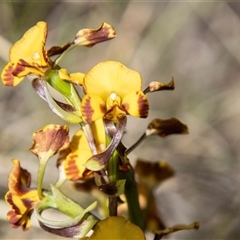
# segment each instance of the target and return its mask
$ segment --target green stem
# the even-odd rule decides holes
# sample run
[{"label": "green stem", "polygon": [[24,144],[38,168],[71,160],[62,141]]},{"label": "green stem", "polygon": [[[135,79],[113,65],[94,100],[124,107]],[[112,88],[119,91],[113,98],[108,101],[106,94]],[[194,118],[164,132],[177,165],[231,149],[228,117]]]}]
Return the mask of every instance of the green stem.
[{"label": "green stem", "polygon": [[73,44],[71,45],[60,55],[55,59],[53,67],[56,67],[60,61],[67,53],[73,49],[76,45]]},{"label": "green stem", "polygon": [[39,157],[39,165],[37,179],[37,190],[39,198],[42,199],[44,197],[42,191],[42,189],[43,179],[46,167],[48,159],[49,158],[44,157],[44,158]]},{"label": "green stem", "polygon": [[125,194],[127,201],[128,205],[128,209],[129,217],[130,221],[132,222],[143,230],[144,230],[144,220],[142,210],[141,210],[138,197],[139,197],[138,192],[137,186],[134,175],[134,171],[132,167],[127,173],[122,173],[118,174],[121,175],[121,178],[126,179],[125,190]]},{"label": "green stem", "polygon": [[[114,152],[110,159],[109,158],[108,169],[108,175],[111,183],[112,182],[117,181],[118,177],[118,155],[117,151],[114,151]],[[108,207],[109,211],[109,215],[112,216],[117,216],[117,212],[118,202],[117,197],[115,197],[109,196],[109,205]]]},{"label": "green stem", "polygon": [[109,196],[109,207],[108,205],[109,212],[109,216],[117,216],[117,208],[118,206],[117,197],[113,197]]}]

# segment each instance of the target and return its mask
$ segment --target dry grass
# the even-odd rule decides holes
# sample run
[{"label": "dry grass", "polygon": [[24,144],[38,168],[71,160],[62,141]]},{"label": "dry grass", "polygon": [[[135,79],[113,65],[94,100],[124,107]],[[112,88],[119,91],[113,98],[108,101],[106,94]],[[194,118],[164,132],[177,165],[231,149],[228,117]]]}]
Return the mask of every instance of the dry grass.
[{"label": "dry grass", "polygon": [[[200,221],[201,226],[199,231],[188,231],[171,235],[168,239],[235,239],[240,236],[239,221],[239,214],[240,197],[239,192],[240,150],[239,146],[240,132],[238,125],[240,117],[240,65],[239,41],[240,37],[240,4],[236,2],[200,2],[190,1],[186,2],[174,1],[165,2],[157,1],[101,1],[64,1],[58,2],[30,1],[23,2],[0,1],[0,69],[4,66],[8,58],[8,50],[12,43],[19,39],[26,30],[40,20],[48,21],[49,27],[48,46],[64,43],[72,39],[79,29],[88,27],[95,28],[105,21],[113,25],[117,32],[117,38],[112,41],[100,44],[90,49],[80,48],[69,54],[61,64],[71,71],[86,71],[99,61],[108,60],[117,60],[140,72],[144,80],[144,88],[151,79],[167,82],[174,76],[176,83],[176,91],[155,93],[150,96],[151,112],[147,120],[129,118],[128,131],[123,142],[129,146],[153,117],[166,118],[177,117],[187,124],[191,135],[171,136],[165,139],[153,138],[141,145],[131,156],[133,161],[139,156],[154,161],[164,159],[170,163],[176,171],[176,177],[166,182],[155,191],[159,202],[159,209],[165,222],[169,226],[181,223],[187,224],[196,220]],[[23,166],[31,171],[36,177],[37,160],[27,151],[31,144],[31,133],[48,123],[64,123],[51,112],[43,101],[32,91],[29,81],[25,81],[16,88],[0,87],[0,117],[1,132],[0,159],[1,163],[0,174],[1,178],[0,189],[2,200],[7,189],[7,176],[11,168],[10,158],[17,157],[22,161]],[[24,234],[20,229],[14,230],[3,220],[0,226],[0,239],[54,239],[52,235],[42,232],[37,226]],[[3,218],[8,209],[2,201],[0,214]]]}]

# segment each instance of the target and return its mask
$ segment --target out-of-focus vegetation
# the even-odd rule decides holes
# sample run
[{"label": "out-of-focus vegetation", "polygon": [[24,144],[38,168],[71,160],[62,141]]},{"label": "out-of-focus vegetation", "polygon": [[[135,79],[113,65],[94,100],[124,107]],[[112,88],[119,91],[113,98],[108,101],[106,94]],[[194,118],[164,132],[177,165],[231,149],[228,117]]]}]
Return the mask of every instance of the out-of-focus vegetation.
[{"label": "out-of-focus vegetation", "polygon": [[[157,80],[167,83],[173,75],[177,88],[172,92],[162,92],[149,95],[151,110],[149,118],[145,120],[128,118],[128,131],[124,139],[125,145],[130,146],[135,138],[141,135],[141,130],[155,117],[163,118],[177,117],[189,126],[190,135],[170,136],[164,139],[153,138],[143,143],[130,156],[133,162],[138,157],[156,161],[164,159],[176,170],[176,176],[156,189],[158,200],[158,211],[167,227],[175,224],[199,221],[201,228],[197,231],[184,231],[170,235],[168,239],[237,239],[240,235],[240,197],[239,193],[240,177],[240,150],[239,146],[240,132],[238,125],[240,118],[240,52],[239,48],[240,32],[240,2],[175,2],[108,1],[104,2],[92,1],[48,1],[0,1],[0,68],[2,69],[8,60],[9,47],[22,36],[24,32],[41,20],[46,21],[49,26],[49,36],[47,46],[64,43],[72,40],[78,30],[84,28],[97,28],[104,20],[114,26],[118,37],[110,42],[104,42],[89,49],[81,47],[69,53],[61,63],[71,71],[80,71],[85,72],[101,60],[116,60],[141,73],[146,87],[150,81]],[[4,219],[8,208],[4,202],[4,195],[7,190],[7,177],[12,165],[10,159],[16,157],[20,159],[23,166],[32,172],[34,183],[37,169],[37,159],[29,153],[32,132],[49,123],[63,123],[34,92],[29,81],[23,81],[17,88],[0,87],[0,124],[1,128],[0,141],[0,199],[1,218],[0,231],[1,239],[52,239],[56,237],[42,231],[36,224],[25,234],[20,229],[14,230]],[[78,197],[70,187],[69,192],[78,200],[83,202],[87,200],[85,195]],[[48,170],[51,179],[57,178]],[[56,165],[52,160],[52,169]]]}]

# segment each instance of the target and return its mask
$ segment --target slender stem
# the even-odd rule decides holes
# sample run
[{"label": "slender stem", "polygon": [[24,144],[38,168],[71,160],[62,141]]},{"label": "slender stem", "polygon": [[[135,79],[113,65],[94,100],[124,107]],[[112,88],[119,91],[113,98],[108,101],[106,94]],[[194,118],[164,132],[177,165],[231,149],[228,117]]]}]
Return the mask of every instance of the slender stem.
[{"label": "slender stem", "polygon": [[134,171],[132,167],[127,173],[120,173],[119,171],[119,178],[126,179],[125,190],[125,194],[127,201],[128,205],[128,209],[129,217],[130,221],[137,225],[139,227],[143,230],[144,230],[144,219],[142,211],[140,207],[139,201],[138,196],[139,198],[137,186],[134,176]]},{"label": "slender stem", "polygon": [[127,149],[125,153],[127,154],[125,155],[127,155],[133,151],[143,140],[147,137],[145,133],[137,140],[138,141],[134,143],[131,147]]},{"label": "slender stem", "polygon": [[[108,175],[111,182],[117,181],[118,177],[118,155],[117,151],[114,151],[113,155],[110,157],[108,165]],[[108,207],[109,211],[109,215],[112,216],[117,216],[117,212],[118,202],[117,197],[109,196],[109,205]]]},{"label": "slender stem", "polygon": [[108,205],[109,212],[109,216],[117,216],[117,208],[118,206],[117,197],[113,197],[109,196],[109,207]]},{"label": "slender stem", "polygon": [[146,94],[150,91],[150,87],[149,86],[142,92],[145,94]]},{"label": "slender stem", "polygon": [[56,67],[60,61],[67,53],[73,49],[76,45],[73,44],[71,45],[60,55],[56,58],[54,62],[54,66],[52,67]]},{"label": "slender stem", "polygon": [[42,191],[42,189],[43,179],[46,167],[48,159],[49,158],[45,157],[43,158],[39,157],[39,165],[37,179],[37,190],[39,198],[42,199],[44,197]]}]

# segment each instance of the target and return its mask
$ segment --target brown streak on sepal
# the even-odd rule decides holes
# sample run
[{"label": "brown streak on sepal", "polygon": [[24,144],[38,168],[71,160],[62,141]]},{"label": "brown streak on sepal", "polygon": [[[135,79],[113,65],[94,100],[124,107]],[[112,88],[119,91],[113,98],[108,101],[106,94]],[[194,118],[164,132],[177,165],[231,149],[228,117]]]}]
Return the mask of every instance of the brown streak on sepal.
[{"label": "brown streak on sepal", "polygon": [[52,152],[52,156],[56,154],[59,151],[65,149],[69,146],[69,130],[68,126],[65,125],[65,126],[50,124],[39,130],[33,133],[32,147],[30,149],[31,152],[37,156],[42,153],[47,152]]},{"label": "brown streak on sepal", "polygon": [[81,30],[77,33],[73,42],[74,44],[79,45],[90,47],[98,43],[109,40],[115,37],[116,35],[116,33],[112,26],[106,23],[102,23],[102,25],[97,29],[83,29]]},{"label": "brown streak on sepal", "polygon": [[[158,135],[161,137],[165,137],[171,134],[188,134],[188,127],[177,119],[175,118],[166,119],[166,120],[156,118],[149,124],[147,129],[146,131],[146,135],[157,134]],[[148,133],[149,131],[149,134]]]},{"label": "brown streak on sepal", "polygon": [[174,90],[175,88],[174,78],[172,77],[171,81],[168,83],[167,84],[159,82],[154,82],[154,81],[149,84],[149,85],[144,91],[145,95],[148,92],[152,92],[166,90]]},{"label": "brown streak on sepal", "polygon": [[82,113],[84,117],[88,123],[92,123],[92,117],[94,113],[94,109],[91,106],[91,97],[89,97],[86,99],[86,103],[83,105],[82,106]]},{"label": "brown streak on sepal", "polygon": [[67,49],[71,46],[72,42],[69,42],[61,46],[54,46],[50,48],[47,52],[48,57],[51,57],[52,56],[61,54]]},{"label": "brown streak on sepal", "polygon": [[79,224],[80,226],[81,224],[81,222],[80,222],[74,226],[62,228],[57,228],[57,229],[49,227],[45,225],[39,221],[39,224],[42,229],[48,232],[59,236],[66,237],[73,237],[79,234],[80,230]]},{"label": "brown streak on sepal", "polygon": [[[142,118],[146,118],[148,116],[149,106],[147,98],[146,99],[145,95],[139,95],[138,103],[139,115]],[[138,95],[138,92],[137,93]]]}]

